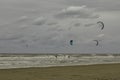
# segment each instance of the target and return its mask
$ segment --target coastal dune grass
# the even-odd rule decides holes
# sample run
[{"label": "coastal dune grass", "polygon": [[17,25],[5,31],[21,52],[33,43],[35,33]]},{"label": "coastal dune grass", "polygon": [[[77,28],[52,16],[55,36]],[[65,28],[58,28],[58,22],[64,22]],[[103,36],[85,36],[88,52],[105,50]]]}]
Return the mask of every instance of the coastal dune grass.
[{"label": "coastal dune grass", "polygon": [[0,69],[0,80],[120,80],[120,64],[98,64],[96,65],[90,65],[74,66],[66,66],[52,67],[48,67],[32,68],[24,68],[8,69]]}]

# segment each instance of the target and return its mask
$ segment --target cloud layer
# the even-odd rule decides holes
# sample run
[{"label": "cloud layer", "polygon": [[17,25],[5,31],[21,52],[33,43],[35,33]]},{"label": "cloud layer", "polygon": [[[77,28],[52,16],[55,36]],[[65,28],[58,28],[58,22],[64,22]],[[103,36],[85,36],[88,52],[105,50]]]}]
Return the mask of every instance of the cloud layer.
[{"label": "cloud layer", "polygon": [[[118,0],[87,0],[34,0],[36,1],[30,0],[17,0],[19,1],[13,0],[8,1],[6,0],[0,0],[0,12],[1,10],[0,19],[0,52],[9,52],[13,53],[19,52],[17,53],[23,52],[30,53],[28,52],[35,53],[48,53],[55,53],[65,53],[63,52],[69,53],[73,52],[74,53],[90,53],[94,52],[96,53],[115,52],[119,52],[120,50],[118,49],[120,44],[119,29],[120,14],[119,5],[120,1]],[[105,24],[105,28],[104,30],[100,30],[100,29],[96,24],[97,21],[103,21]],[[96,46],[93,40],[96,40],[94,39],[101,40],[99,45],[102,45],[102,49],[101,47],[96,47]],[[69,41],[72,39],[74,41],[74,45],[72,46],[69,45]]]},{"label": "cloud layer", "polygon": [[85,19],[90,19],[99,18],[99,15],[98,15],[94,13],[94,9],[88,8],[84,5],[82,6],[71,6],[67,8],[64,9],[55,15],[56,18],[62,19],[63,17],[63,19],[66,18],[79,18],[82,19],[80,18]]}]

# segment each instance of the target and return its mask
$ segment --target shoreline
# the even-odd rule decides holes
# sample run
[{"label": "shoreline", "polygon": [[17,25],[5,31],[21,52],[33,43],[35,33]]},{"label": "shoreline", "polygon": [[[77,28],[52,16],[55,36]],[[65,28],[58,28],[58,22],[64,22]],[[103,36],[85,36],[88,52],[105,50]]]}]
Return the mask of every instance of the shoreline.
[{"label": "shoreline", "polygon": [[118,62],[114,63],[116,62],[113,62],[109,63],[96,63],[92,64],[94,63],[90,64],[78,64],[64,65],[52,65],[42,66],[38,66],[34,67],[32,66],[18,67],[14,67],[4,68],[0,68],[0,70],[4,69],[3,70],[5,69],[9,69],[7,70],[12,69],[25,69],[29,68],[27,69],[32,68],[46,68],[59,67],[68,67],[81,66],[88,66],[101,65],[109,65],[120,64],[120,62],[116,63]]}]

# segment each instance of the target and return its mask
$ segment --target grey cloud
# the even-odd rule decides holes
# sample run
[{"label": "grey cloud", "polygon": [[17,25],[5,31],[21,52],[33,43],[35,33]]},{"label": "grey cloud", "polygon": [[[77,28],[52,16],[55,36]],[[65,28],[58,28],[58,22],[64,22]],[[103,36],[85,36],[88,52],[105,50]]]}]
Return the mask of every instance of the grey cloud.
[{"label": "grey cloud", "polygon": [[23,22],[29,19],[28,18],[27,16],[20,16],[22,17],[18,18],[17,22]]},{"label": "grey cloud", "polygon": [[59,24],[56,22],[50,22],[48,23],[47,24],[47,25],[52,26]]},{"label": "grey cloud", "polygon": [[64,31],[64,29],[63,29],[59,26],[54,26],[56,27],[52,27],[48,28],[48,31],[52,31],[53,32],[57,31],[58,32]]},{"label": "grey cloud", "polygon": [[80,27],[81,25],[81,23],[75,23],[74,26],[76,27]]},{"label": "grey cloud", "polygon": [[97,24],[93,23],[88,23],[90,24],[86,24],[83,26],[87,27],[91,27]]},{"label": "grey cloud", "polygon": [[69,22],[69,25],[68,30],[71,30],[76,28],[80,28],[82,25],[81,21],[73,20],[75,21]]},{"label": "grey cloud", "polygon": [[7,40],[18,40],[22,38],[24,36],[20,35],[13,35],[15,34],[11,35],[7,34],[6,36],[0,37],[0,40],[4,40],[2,41]]},{"label": "grey cloud", "polygon": [[34,25],[42,25],[46,23],[47,19],[43,17],[39,17],[35,19],[32,23]]},{"label": "grey cloud", "polygon": [[[120,41],[119,32],[119,23],[120,19],[119,16],[120,12],[100,12],[96,10],[120,10],[119,5],[118,5],[120,1],[118,0],[38,0],[40,1],[36,0],[35,1],[31,0],[17,0],[19,1],[13,0],[8,1],[6,0],[2,0],[5,4],[0,3],[1,4],[0,11],[1,11],[0,18],[1,16],[0,21],[1,25],[7,23],[11,23],[3,26],[0,26],[0,47],[4,47],[2,49],[0,48],[1,53],[2,52],[25,52],[29,53],[29,52],[33,53],[37,52],[39,53],[46,52],[50,53],[55,52],[65,52],[70,53],[68,52],[80,53],[84,52],[88,53],[95,52],[107,52],[108,49],[110,53],[111,52],[119,52]],[[102,15],[101,20],[106,23],[105,24],[105,29],[101,31],[97,26],[96,28],[94,24],[95,20],[100,19],[97,13],[101,14]],[[95,39],[103,40],[99,43],[101,44],[103,48],[97,47],[95,45],[93,41]],[[70,40],[73,39],[75,44],[71,47],[69,44],[69,40]],[[73,28],[69,30],[68,29],[69,27]],[[87,5],[85,6],[80,6],[82,5]],[[32,10],[36,10],[34,11],[32,13]],[[41,16],[46,16],[44,17],[39,17]],[[30,46],[28,47],[26,49],[26,46]],[[87,26],[87,28],[85,27],[83,26]],[[94,26],[94,27],[90,27],[90,26]],[[90,24],[88,23],[91,22]]]},{"label": "grey cloud", "polygon": [[62,10],[62,11],[55,15],[55,18],[61,19],[70,18],[75,18],[88,19],[92,19],[99,18],[99,15],[95,13],[94,14],[94,9],[88,8],[84,5],[82,6],[71,6],[67,8]]},{"label": "grey cloud", "polygon": [[42,44],[44,46],[48,45],[48,46],[52,45],[50,46],[56,46],[58,44],[56,43],[59,38],[59,36],[58,38],[59,34],[54,32],[55,33],[51,33],[46,35],[42,37],[43,38],[39,40],[41,40],[40,44]]},{"label": "grey cloud", "polygon": [[101,37],[105,36],[105,34],[100,34],[96,37]]},{"label": "grey cloud", "polygon": [[93,7],[94,9],[94,7],[98,9],[99,10],[111,11],[112,10],[117,11],[115,10],[120,10],[119,6],[120,8],[120,0],[65,0],[64,4],[69,5],[73,5],[77,6],[82,5],[87,5],[89,7]]}]

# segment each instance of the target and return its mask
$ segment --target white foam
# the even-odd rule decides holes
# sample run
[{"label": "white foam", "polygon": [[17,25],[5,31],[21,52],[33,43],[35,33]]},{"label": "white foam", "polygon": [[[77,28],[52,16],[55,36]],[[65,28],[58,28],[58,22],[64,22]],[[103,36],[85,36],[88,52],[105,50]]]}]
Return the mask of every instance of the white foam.
[{"label": "white foam", "polygon": [[0,57],[0,69],[14,68],[18,68],[33,67],[44,67],[57,66],[61,66],[76,65],[85,65],[98,64],[113,63],[120,63],[120,56],[115,57],[111,55],[105,56],[94,55],[90,56],[80,56],[64,55],[58,55],[56,58],[55,55],[40,55],[38,56],[14,56]]}]

